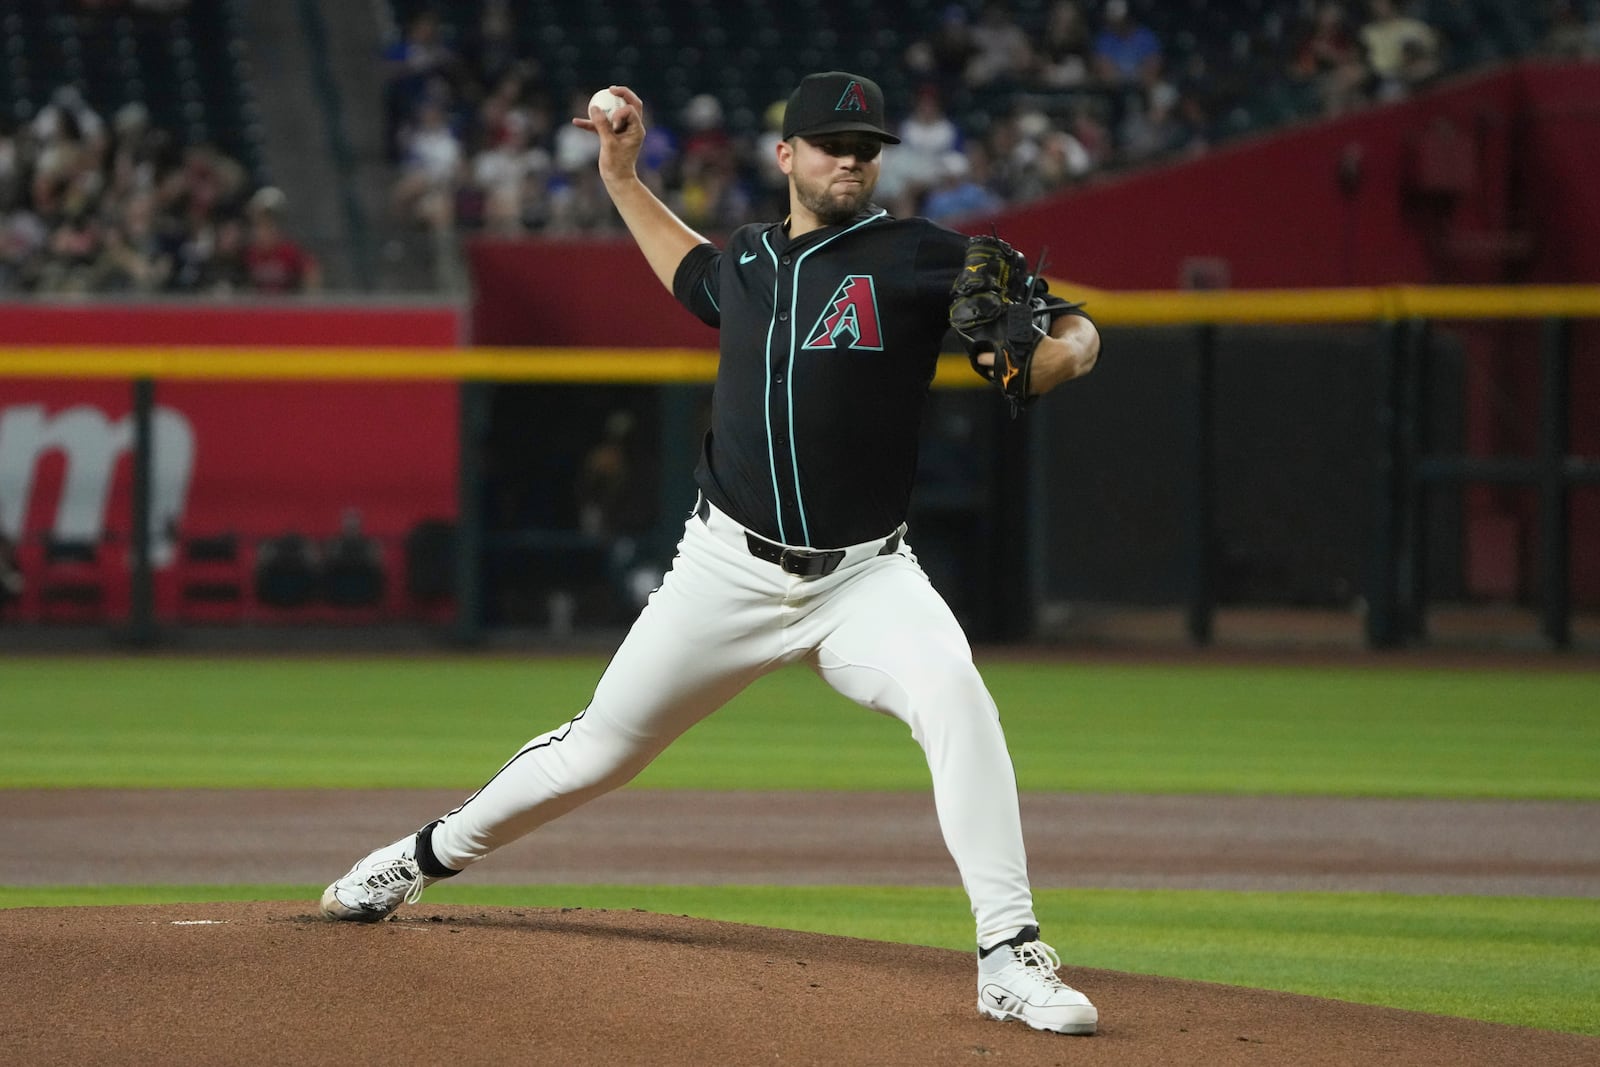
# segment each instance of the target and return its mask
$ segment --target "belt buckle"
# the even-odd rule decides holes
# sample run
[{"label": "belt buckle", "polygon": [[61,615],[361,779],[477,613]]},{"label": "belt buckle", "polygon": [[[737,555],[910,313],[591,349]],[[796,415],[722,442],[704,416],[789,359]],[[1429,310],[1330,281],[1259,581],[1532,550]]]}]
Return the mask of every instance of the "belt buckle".
[{"label": "belt buckle", "polygon": [[780,569],[789,574],[801,577],[812,576],[815,572],[812,568],[813,562],[817,559],[816,555],[805,551],[788,547],[784,547],[780,555],[779,562]]}]

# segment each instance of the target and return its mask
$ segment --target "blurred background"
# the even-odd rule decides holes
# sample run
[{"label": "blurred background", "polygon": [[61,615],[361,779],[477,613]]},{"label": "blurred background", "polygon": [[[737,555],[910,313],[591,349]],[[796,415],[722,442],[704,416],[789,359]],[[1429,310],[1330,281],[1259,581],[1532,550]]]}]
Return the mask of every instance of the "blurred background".
[{"label": "blurred background", "polygon": [[[1107,338],[1100,369],[1012,423],[989,391],[942,379],[928,412],[910,542],[977,641],[1095,645],[1600,648],[1600,300],[1600,27],[1595,0],[1016,0],[1010,3],[838,0],[597,0],[582,11],[543,0],[0,0],[0,648],[81,643],[604,643],[616,639],[660,578],[694,496],[691,475],[710,390],[704,375],[624,371],[630,357],[712,352],[716,339],[661,292],[597,183],[593,138],[569,125],[595,89],[623,82],[647,102],[643,176],[691,225],[712,236],[785,214],[786,185],[770,163],[786,95],[805,72],[844,68],[879,81],[904,143],[885,154],[879,202],[971,232],[994,228],[1047,267],[1059,292],[1088,300]],[[580,355],[590,374],[389,374],[410,356],[446,360],[474,350]],[[1191,298],[1293,290],[1274,310],[1208,315]],[[206,357],[204,373],[159,373],[149,362],[176,350]]]}]

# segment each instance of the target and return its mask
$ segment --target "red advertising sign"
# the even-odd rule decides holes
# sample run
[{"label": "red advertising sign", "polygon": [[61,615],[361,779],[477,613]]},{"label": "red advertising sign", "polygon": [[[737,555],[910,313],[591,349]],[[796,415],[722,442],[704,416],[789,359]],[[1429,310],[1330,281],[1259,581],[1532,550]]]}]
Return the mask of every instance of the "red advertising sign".
[{"label": "red advertising sign", "polygon": [[[150,528],[159,608],[172,608],[188,538],[232,534],[243,548],[238,565],[244,584],[265,540],[293,532],[320,544],[355,526],[375,540],[385,569],[385,605],[402,604],[403,542],[420,523],[454,519],[457,510],[458,388],[455,383],[379,381],[157,381],[151,416]],[[126,614],[132,515],[133,388],[128,381],[64,377],[60,380],[0,378],[0,535],[16,546],[26,585],[10,612],[25,618],[51,615],[53,563],[45,551],[50,542],[95,546],[95,560],[72,560],[103,587],[78,614],[113,617]],[[335,360],[340,345],[454,346],[460,326],[454,309],[387,310],[51,309],[0,309],[0,335],[12,344],[196,344],[313,345]]]}]

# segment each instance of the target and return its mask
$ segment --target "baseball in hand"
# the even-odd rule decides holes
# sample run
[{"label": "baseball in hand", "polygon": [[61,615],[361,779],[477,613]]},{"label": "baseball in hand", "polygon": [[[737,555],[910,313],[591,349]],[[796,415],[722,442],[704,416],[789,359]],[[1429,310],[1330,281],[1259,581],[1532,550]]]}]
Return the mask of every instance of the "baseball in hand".
[{"label": "baseball in hand", "polygon": [[616,109],[622,106],[626,102],[620,97],[606,89],[602,89],[593,95],[589,103],[590,108],[599,108],[608,119]]}]

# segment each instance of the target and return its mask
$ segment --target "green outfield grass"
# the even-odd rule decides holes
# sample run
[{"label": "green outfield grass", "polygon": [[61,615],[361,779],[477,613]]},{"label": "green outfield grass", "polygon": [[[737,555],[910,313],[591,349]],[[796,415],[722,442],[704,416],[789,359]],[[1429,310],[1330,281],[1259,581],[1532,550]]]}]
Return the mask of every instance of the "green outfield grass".
[{"label": "green outfield grass", "polygon": [[[1546,672],[987,662],[980,664],[1000,706],[1024,790],[1242,793],[1595,799],[1600,796],[1600,672]],[[523,742],[582,709],[604,665],[602,659],[440,657],[323,659],[51,658],[0,660],[0,787],[475,787]],[[796,668],[769,677],[684,737],[638,779],[654,788],[903,790],[926,788],[926,768],[905,727],[839,698],[810,673]]]},{"label": "green outfield grass", "polygon": [[[1443,671],[1374,665],[1358,669],[995,661],[980,663],[1000,706],[1023,789],[1043,791],[1183,792],[1600,799],[1600,671]],[[146,657],[0,659],[0,787],[474,788],[527,738],[559,724],[583,707],[604,665],[602,660],[455,656],[301,659]],[[1600,1035],[1600,909],[1593,900],[1314,894],[1046,890],[1038,895],[1047,934],[1072,964],[1268,988]],[[806,671],[792,669],[766,679],[671,748],[638,781],[652,788],[922,790],[927,771],[904,726],[842,700]],[[966,950],[971,935],[965,900],[955,890],[851,888],[479,887],[449,884],[430,889],[430,902],[633,908]],[[0,906],[260,899],[314,900],[321,886],[0,888]]]},{"label": "green outfield grass", "polygon": [[[1092,967],[1264,988],[1600,1036],[1600,911],[1592,900],[1290,893],[1278,894],[1177,891],[1043,890],[1036,896],[1045,931],[1070,967]],[[955,889],[795,887],[645,887],[583,886],[482,887],[443,885],[430,889],[425,902],[518,907],[636,908],[744,923],[970,951],[971,930],[964,897]],[[299,886],[0,888],[0,907],[286,899],[303,901],[309,913],[321,887]]]}]

